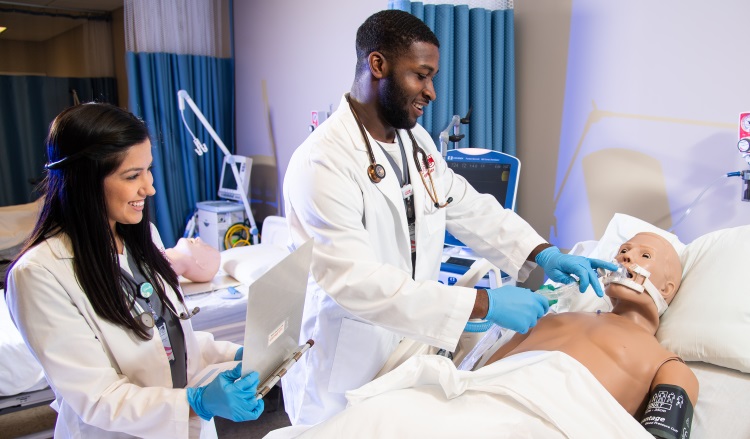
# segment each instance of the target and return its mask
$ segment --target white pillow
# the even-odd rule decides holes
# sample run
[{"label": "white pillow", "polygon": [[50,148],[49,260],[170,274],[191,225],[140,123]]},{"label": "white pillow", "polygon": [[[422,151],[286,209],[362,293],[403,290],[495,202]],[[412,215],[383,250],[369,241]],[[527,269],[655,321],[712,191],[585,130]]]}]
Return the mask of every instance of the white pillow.
[{"label": "white pillow", "polygon": [[274,244],[258,244],[256,245],[244,246],[232,248],[221,252],[221,262],[220,269],[244,284],[249,285],[251,284],[279,262],[290,253],[287,248]]},{"label": "white pillow", "polygon": [[[655,233],[667,239],[675,248],[679,255],[685,250],[685,244],[680,241],[677,236],[640,219],[626,214],[616,213],[608,225],[603,235],[592,249],[589,241],[584,241],[572,249],[570,253],[577,254],[606,261],[613,261],[617,251],[622,243],[628,240],[638,233],[643,232]],[[606,295],[602,298],[598,297],[591,287],[585,293],[576,295],[570,300],[561,300],[553,309],[558,312],[569,311],[594,312],[598,310],[605,311],[610,311],[612,307],[609,299]]]},{"label": "white pillow", "polygon": [[750,373],[750,290],[747,285],[748,259],[750,252],[750,226],[742,226],[709,233],[698,238],[689,244],[681,256],[683,268],[683,280],[677,294],[664,315],[656,335],[662,345],[687,361],[701,361]]}]

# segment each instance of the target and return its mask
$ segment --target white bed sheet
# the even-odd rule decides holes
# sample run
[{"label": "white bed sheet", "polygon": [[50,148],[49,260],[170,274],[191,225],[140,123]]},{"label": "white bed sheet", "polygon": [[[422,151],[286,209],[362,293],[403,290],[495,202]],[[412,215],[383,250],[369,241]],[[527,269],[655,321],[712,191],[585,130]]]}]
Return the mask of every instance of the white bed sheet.
[{"label": "white bed sheet", "polygon": [[0,290],[0,360],[0,396],[9,396],[44,389],[48,386],[41,367],[33,356],[23,340],[20,333],[12,322],[6,303],[4,290]]},{"label": "white bed sheet", "polygon": [[698,379],[700,387],[698,401],[695,410],[692,439],[731,438],[750,438],[750,419],[747,415],[750,411],[750,375],[732,369],[701,362],[686,362]]},{"label": "white bed sheet", "polygon": [[[701,362],[685,362],[696,375],[699,382],[699,395],[692,426],[693,430],[691,435],[692,439],[711,439],[715,437],[730,438],[750,438],[750,419],[743,414],[750,412],[750,399],[746,396],[750,394],[750,374],[746,374],[736,370]],[[490,357],[516,333],[507,329],[502,332],[501,337],[483,354],[475,369],[481,368]]]},{"label": "white bed sheet", "polygon": [[356,390],[347,393],[348,408],[330,419],[303,432],[301,428],[282,429],[267,435],[266,439],[297,437],[304,438],[349,438],[419,437],[442,438],[468,437],[479,438],[580,438],[603,437],[618,439],[653,438],[618,403],[583,365],[564,353],[536,351],[515,355],[476,371],[458,371],[450,360],[442,356],[424,355],[413,357],[393,371]]},{"label": "white bed sheet", "polygon": [[[507,415],[518,408],[499,401],[495,396],[483,397],[473,393],[451,402],[447,400],[445,391],[425,388],[424,371],[415,372],[416,368],[412,366],[407,370],[398,370],[384,376],[388,381],[370,383],[349,394],[356,408],[350,408],[316,427],[303,425],[288,427],[270,432],[264,439],[364,437],[358,432],[371,431],[374,437],[473,437],[485,437],[487,431],[491,431],[490,437],[502,437],[498,430],[502,428],[501,422],[512,422],[515,415]],[[735,370],[700,362],[688,362],[700,382],[700,394],[692,426],[691,439],[734,438],[750,438],[750,422],[745,414],[750,410],[750,375]],[[578,412],[593,415],[589,408],[601,404],[588,396],[588,391],[577,387],[568,393],[586,395],[585,400],[576,402],[563,399],[567,394],[545,387],[546,395],[554,395],[553,402],[558,405],[571,404]],[[459,372],[455,375],[473,374],[471,379],[466,375],[459,380],[474,382],[466,387],[482,387],[482,393],[494,384],[497,373],[491,367],[472,372]],[[456,389],[456,377],[438,379],[441,386]],[[542,384],[527,377],[515,378],[517,382]],[[366,404],[360,404],[370,397],[388,392],[389,396],[379,396]],[[556,437],[548,431],[545,435],[531,435],[527,437]],[[426,361],[446,362],[444,356]],[[565,376],[565,385],[571,385],[569,377]],[[419,428],[419,434],[413,434],[412,428]],[[598,437],[616,437],[609,433]],[[518,426],[510,430],[518,434]],[[481,426],[477,431],[472,430],[476,425]],[[529,428],[543,428],[538,424]],[[507,414],[498,419],[499,413]],[[396,418],[390,417],[394,413],[398,414]],[[490,421],[481,417],[488,416]]]},{"label": "white bed sheet", "polygon": [[245,332],[245,325],[247,310],[247,299],[248,285],[239,285],[233,288],[239,293],[231,293],[226,288],[207,293],[187,296],[185,300],[189,310],[196,306],[200,307],[200,311],[190,319],[194,330],[211,332],[216,340],[230,341],[239,344],[243,344]]}]

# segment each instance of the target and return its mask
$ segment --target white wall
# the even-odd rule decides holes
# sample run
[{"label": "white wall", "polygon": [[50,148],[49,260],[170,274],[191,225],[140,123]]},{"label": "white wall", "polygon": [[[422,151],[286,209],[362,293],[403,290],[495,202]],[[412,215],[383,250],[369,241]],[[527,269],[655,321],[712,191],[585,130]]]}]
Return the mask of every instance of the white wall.
[{"label": "white wall", "polygon": [[387,7],[387,0],[362,0],[352,1],[330,0],[305,1],[289,0],[267,1],[234,1],[236,83],[237,153],[252,156],[273,156],[261,84],[265,81],[274,140],[278,153],[281,172],[285,173],[292,152],[308,136],[312,110],[336,109],[343,94],[351,89],[356,58],[354,46],[357,27],[371,14]]},{"label": "white wall", "polygon": [[[745,56],[746,17],[750,16],[750,3],[745,0],[710,2],[687,0],[604,2],[597,0],[573,0],[572,7],[564,104],[554,191],[555,221],[550,229],[550,238],[564,248],[579,240],[599,238],[613,213],[618,211],[635,215],[663,228],[671,227],[705,186],[726,173],[749,168],[736,149],[739,113],[750,110],[750,91],[747,86],[750,69],[750,57]],[[721,181],[709,191],[688,217],[674,229],[686,243],[710,230],[750,223],[750,203],[740,202],[741,180],[736,177]]]}]

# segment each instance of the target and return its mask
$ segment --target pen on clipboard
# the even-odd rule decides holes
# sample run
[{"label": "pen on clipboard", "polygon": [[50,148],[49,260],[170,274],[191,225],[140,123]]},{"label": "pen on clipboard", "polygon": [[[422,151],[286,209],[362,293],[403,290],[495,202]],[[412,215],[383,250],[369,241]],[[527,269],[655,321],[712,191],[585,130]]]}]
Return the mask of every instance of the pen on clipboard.
[{"label": "pen on clipboard", "polygon": [[259,389],[256,394],[256,399],[262,399],[280,380],[287,372],[299,359],[305,352],[313,346],[314,342],[311,338],[306,343],[300,346],[297,351],[293,353],[279,366],[274,373],[259,386]]}]

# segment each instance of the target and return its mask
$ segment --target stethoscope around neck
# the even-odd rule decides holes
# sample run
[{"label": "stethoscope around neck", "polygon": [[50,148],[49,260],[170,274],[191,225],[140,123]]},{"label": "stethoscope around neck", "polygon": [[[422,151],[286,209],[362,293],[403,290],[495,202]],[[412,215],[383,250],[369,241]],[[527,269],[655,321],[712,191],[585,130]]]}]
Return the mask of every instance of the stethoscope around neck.
[{"label": "stethoscope around neck", "polygon": [[[127,282],[136,287],[136,297],[145,301],[149,306],[150,310],[144,310],[142,306],[132,296],[130,292],[126,293],[133,301],[133,306],[138,314],[135,317],[136,321],[144,331],[149,332],[155,325],[157,316],[150,306],[150,300],[154,293],[154,288],[152,284],[148,282],[143,282],[139,283],[134,279],[132,275],[122,268],[121,271]],[[191,318],[199,312],[200,308],[196,307],[188,313],[187,307],[183,304],[185,311],[179,313],[164,301],[163,306],[167,308],[174,316],[181,320],[187,320]]]},{"label": "stethoscope around neck", "polygon": [[[411,131],[407,128],[408,135],[412,143],[413,158],[422,182],[428,195],[436,208],[443,208],[453,201],[452,197],[448,197],[445,203],[440,203],[438,199],[438,194],[432,178],[432,171],[425,162],[428,156],[426,152],[418,145],[416,140]],[[349,94],[346,94],[346,98],[365,143],[370,163],[367,169],[368,176],[372,182],[377,184],[387,175],[384,167],[376,162],[374,154],[366,131],[364,126],[353,107]],[[430,184],[429,188],[423,174],[426,174]],[[408,166],[405,162],[403,166]]]}]

